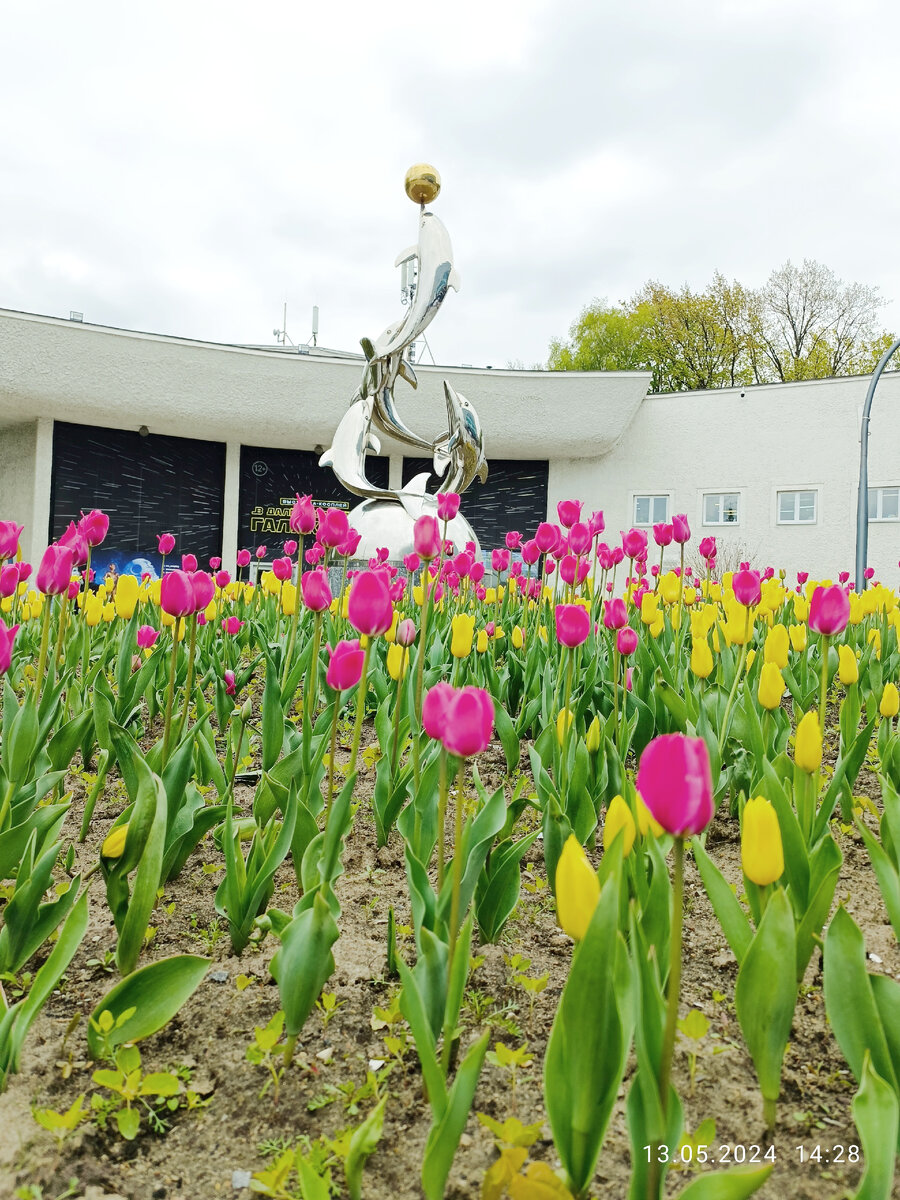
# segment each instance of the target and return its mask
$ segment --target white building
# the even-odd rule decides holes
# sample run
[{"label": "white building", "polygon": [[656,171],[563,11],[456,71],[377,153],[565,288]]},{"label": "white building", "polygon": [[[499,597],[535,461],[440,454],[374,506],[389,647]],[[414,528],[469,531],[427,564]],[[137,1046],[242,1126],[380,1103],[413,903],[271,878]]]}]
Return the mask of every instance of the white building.
[{"label": "white building", "polygon": [[[33,562],[81,508],[100,507],[112,514],[109,550],[130,558],[154,557],[156,533],[174,532],[181,550],[220,555],[232,569],[238,547],[267,543],[270,559],[286,537],[286,505],[297,491],[311,491],[324,502],[353,504],[330,474],[315,465],[361,379],[362,358],[324,351],[218,345],[0,310],[0,517],[25,524],[24,548]],[[724,566],[741,557],[822,577],[854,568],[860,418],[868,376],[649,396],[647,372],[564,373],[418,366],[419,390],[398,383],[395,396],[407,423],[424,437],[438,436],[446,423],[441,380],[447,379],[474,404],[481,420],[492,472],[485,488],[475,481],[462,506],[488,550],[508,527],[532,533],[539,519],[555,520],[556,502],[574,496],[605,512],[609,541],[622,529],[687,513],[695,538],[716,535]],[[870,515],[868,560],[881,580],[897,585],[900,542],[900,377],[889,372],[878,385],[870,428]],[[389,444],[369,476],[396,487],[423,465]]]}]

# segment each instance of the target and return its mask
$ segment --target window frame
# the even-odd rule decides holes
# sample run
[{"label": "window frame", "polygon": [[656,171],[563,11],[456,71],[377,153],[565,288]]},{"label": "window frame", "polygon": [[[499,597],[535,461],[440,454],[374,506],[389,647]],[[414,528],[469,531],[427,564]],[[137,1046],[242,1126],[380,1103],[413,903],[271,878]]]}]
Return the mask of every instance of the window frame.
[{"label": "window frame", "polygon": [[666,499],[666,513],[662,523],[668,523],[671,519],[670,513],[673,507],[673,493],[660,491],[632,491],[630,495],[630,504],[633,527],[650,530],[654,525],[661,522],[652,521],[652,511],[653,507],[651,503],[651,520],[645,523],[636,521],[636,504],[638,500],[647,498],[652,501],[659,499]]},{"label": "window frame", "polygon": [[868,485],[867,490],[867,518],[868,524],[888,524],[900,522],[900,494],[898,494],[898,515],[886,517],[879,515],[873,517],[869,515],[869,494],[875,491],[878,495],[878,510],[883,508],[883,492],[888,491],[900,490],[900,483],[888,483],[888,484]]},{"label": "window frame", "polygon": [[[775,494],[775,524],[779,526],[807,526],[819,524],[819,488],[812,486],[805,487],[787,487],[777,488]],[[814,514],[812,519],[803,519],[799,518],[800,502],[800,496],[805,493],[812,493],[814,500]],[[792,495],[794,499],[794,517],[790,519],[783,519],[781,511],[781,497],[785,495]]]},{"label": "window frame", "polygon": [[[743,490],[738,488],[722,489],[723,490],[706,489],[700,492],[700,514],[702,527],[719,529],[738,528],[742,527],[742,513],[744,505],[744,497]],[[725,510],[722,502],[726,496],[735,496],[737,500],[737,519],[733,521],[707,521],[707,515],[706,502],[709,497],[717,497],[720,502],[720,511]]]}]

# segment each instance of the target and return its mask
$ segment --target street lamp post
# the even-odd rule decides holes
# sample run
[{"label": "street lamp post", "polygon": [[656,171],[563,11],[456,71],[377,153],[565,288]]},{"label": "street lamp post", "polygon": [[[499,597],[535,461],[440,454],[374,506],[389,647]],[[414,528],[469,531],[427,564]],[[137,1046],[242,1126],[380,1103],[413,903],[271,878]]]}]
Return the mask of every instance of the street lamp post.
[{"label": "street lamp post", "polygon": [[856,539],[856,592],[861,592],[866,586],[865,571],[867,563],[868,529],[868,442],[870,413],[875,390],[880,377],[894,353],[900,348],[900,339],[897,339],[883,355],[872,376],[867,393],[862,416],[860,432],[860,461]]}]

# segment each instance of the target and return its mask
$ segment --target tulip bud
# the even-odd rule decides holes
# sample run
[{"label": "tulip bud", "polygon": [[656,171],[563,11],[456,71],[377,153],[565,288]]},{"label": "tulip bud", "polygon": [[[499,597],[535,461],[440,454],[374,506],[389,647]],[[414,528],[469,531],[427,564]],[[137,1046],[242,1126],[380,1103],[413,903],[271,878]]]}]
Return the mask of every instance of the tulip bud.
[{"label": "tulip bud", "polygon": [[570,834],[562,850],[557,866],[555,885],[558,921],[562,929],[577,941],[585,936],[600,897],[600,885],[596,873],[591,866],[583,849],[574,834]]},{"label": "tulip bud", "polygon": [[692,639],[690,667],[693,674],[702,679],[707,679],[714,667],[713,657],[708,643],[705,637],[701,636]]},{"label": "tulip bud", "polygon": [[388,671],[391,677],[395,682],[400,680],[405,674],[408,662],[408,656],[405,648],[395,642],[389,646],[388,650],[386,663]]},{"label": "tulip bud", "polygon": [[445,521],[449,522],[455,518],[459,510],[461,499],[459,494],[453,492],[437,494],[437,506],[438,517],[441,521]]},{"label": "tulip bud", "polygon": [[795,762],[806,772],[812,774],[818,771],[821,765],[823,748],[819,720],[816,712],[812,710],[803,716],[797,727],[795,742]]},{"label": "tulip bud", "polygon": [[784,681],[779,667],[773,662],[766,661],[763,665],[760,675],[757,694],[760,705],[767,710],[772,711],[780,706],[784,690]]},{"label": "tulip bud", "polygon": [[601,726],[599,716],[595,716],[592,721],[588,729],[586,737],[586,746],[588,751],[594,754],[598,753],[601,745]]},{"label": "tulip bud", "polygon": [[559,713],[556,722],[557,739],[560,746],[564,745],[567,731],[571,729],[574,721],[574,715],[569,709],[563,708]]},{"label": "tulip bud", "polygon": [[882,717],[890,719],[896,717],[900,711],[900,692],[895,684],[888,682],[884,686],[881,700],[879,710]]},{"label": "tulip bud", "polygon": [[16,625],[8,629],[4,622],[0,621],[0,675],[5,674],[10,668],[14,638],[20,626]]},{"label": "tulip bud", "polygon": [[451,654],[457,658],[465,658],[470,654],[473,642],[475,623],[475,616],[461,613],[453,617],[451,624],[452,635],[451,640]]},{"label": "tulip bud", "polygon": [[847,687],[858,681],[859,675],[856,654],[850,646],[846,645],[838,646],[839,664],[838,674],[841,682]]},{"label": "tulip bud", "polygon": [[110,859],[121,858],[124,850],[128,831],[128,823],[124,823],[111,831],[103,842],[100,852],[101,857]]},{"label": "tulip bud", "polygon": [[631,852],[637,831],[634,818],[628,805],[621,795],[616,795],[610,803],[607,810],[603,831],[603,842],[604,850],[608,852],[619,833],[623,831],[623,857],[627,857]]},{"label": "tulip bud", "polygon": [[842,587],[835,585],[830,587],[818,587],[814,589],[809,608],[809,627],[815,632],[829,636],[842,632],[850,620],[850,600]]},{"label": "tulip bud", "polygon": [[711,821],[714,811],[711,772],[707,748],[702,738],[693,738],[678,734],[665,734],[657,737],[647,745],[642,753],[636,779],[636,786],[654,817],[667,831],[677,836],[684,836],[702,832]]},{"label": "tulip bud", "polygon": [[803,652],[807,646],[807,630],[805,625],[800,625],[792,624],[788,630],[792,648],[796,652]]},{"label": "tulip bud", "polygon": [[748,801],[744,809],[741,838],[741,855],[744,874],[754,883],[762,887],[777,881],[784,873],[784,860],[782,840],[778,817],[772,804],[765,797],[759,796]]}]

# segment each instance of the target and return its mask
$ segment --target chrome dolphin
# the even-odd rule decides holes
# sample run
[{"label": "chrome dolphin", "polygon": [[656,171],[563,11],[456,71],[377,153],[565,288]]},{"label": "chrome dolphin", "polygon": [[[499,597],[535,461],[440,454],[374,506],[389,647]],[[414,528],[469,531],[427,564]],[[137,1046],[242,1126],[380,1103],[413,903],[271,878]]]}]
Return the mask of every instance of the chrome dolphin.
[{"label": "chrome dolphin", "polygon": [[425,494],[425,486],[431,473],[425,472],[418,475],[400,491],[375,487],[366,476],[365,459],[368,452],[379,454],[380,442],[371,432],[374,401],[372,397],[363,397],[357,393],[338,425],[330,448],[319,457],[319,467],[331,467],[338,480],[347,491],[366,498],[397,499],[404,503]]},{"label": "chrome dolphin", "polygon": [[477,414],[465,397],[460,394],[445,380],[444,390],[448,416],[449,433],[436,444],[434,459],[435,473],[444,476],[441,487],[441,491],[463,493],[477,475],[484,485],[488,476],[488,465],[485,457],[483,433]]}]

